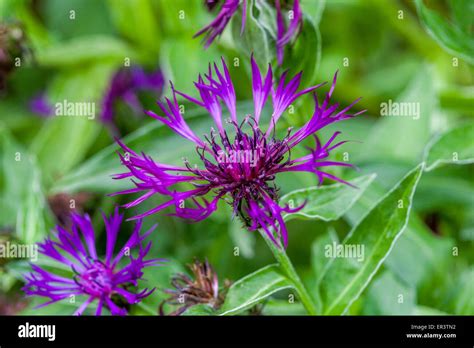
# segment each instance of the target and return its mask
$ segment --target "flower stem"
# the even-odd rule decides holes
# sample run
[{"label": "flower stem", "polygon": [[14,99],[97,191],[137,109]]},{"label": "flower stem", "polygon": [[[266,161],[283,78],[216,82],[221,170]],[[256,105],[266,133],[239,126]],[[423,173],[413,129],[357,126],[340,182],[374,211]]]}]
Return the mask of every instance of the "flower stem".
[{"label": "flower stem", "polygon": [[291,261],[285,251],[284,247],[277,247],[264,231],[260,231],[260,233],[264,239],[278,263],[285,274],[292,282],[298,295],[301,302],[307,311],[311,315],[316,315],[317,313],[316,305],[306,289],[303,283],[297,273]]}]

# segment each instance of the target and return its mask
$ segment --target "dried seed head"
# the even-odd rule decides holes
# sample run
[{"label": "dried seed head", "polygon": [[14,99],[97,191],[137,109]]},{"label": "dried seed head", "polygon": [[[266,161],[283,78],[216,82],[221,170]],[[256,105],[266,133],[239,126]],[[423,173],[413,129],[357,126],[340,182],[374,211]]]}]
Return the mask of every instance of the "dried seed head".
[{"label": "dried seed head", "polygon": [[164,303],[179,306],[179,308],[168,315],[179,315],[186,311],[188,308],[198,304],[206,304],[210,306],[214,309],[218,309],[224,301],[226,291],[230,285],[228,281],[224,281],[224,287],[223,291],[219,292],[219,284],[217,274],[207,260],[203,262],[196,260],[189,267],[192,272],[192,277],[180,273],[174,276],[171,281],[174,289],[163,290],[172,296],[161,303],[159,310],[160,314],[164,316]]}]

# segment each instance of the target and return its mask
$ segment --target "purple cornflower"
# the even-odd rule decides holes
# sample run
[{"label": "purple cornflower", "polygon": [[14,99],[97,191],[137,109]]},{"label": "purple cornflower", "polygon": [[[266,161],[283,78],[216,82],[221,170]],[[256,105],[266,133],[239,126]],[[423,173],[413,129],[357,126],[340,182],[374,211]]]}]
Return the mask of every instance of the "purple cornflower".
[{"label": "purple cornflower", "polygon": [[[241,34],[243,33],[245,27],[247,12],[248,0],[225,0],[219,12],[213,21],[196,33],[193,37],[197,37],[204,34],[204,44],[206,48],[210,46],[215,39],[222,34],[226,27],[241,5],[242,5],[242,11]],[[290,43],[293,38],[297,36],[302,24],[302,15],[299,0],[293,0],[292,17],[287,29],[286,24],[280,3],[280,0],[275,0],[277,32],[276,36],[276,47],[278,64],[281,65],[283,61],[284,46]],[[207,0],[206,5],[210,11],[217,5],[218,0]]]},{"label": "purple cornflower", "polygon": [[[263,229],[276,245],[281,237],[286,248],[287,242],[287,232],[282,214],[298,211],[302,206],[291,209],[288,205],[281,207],[278,203],[278,189],[274,183],[276,174],[287,172],[309,172],[315,174],[321,184],[325,178],[348,184],[343,180],[321,170],[325,167],[336,166],[351,167],[348,163],[327,160],[330,151],[346,142],[333,143],[340,132],[335,132],[323,146],[314,133],[333,122],[350,118],[364,111],[351,115],[347,113],[358,100],[340,111],[336,111],[340,104],[328,105],[335,87],[337,74],[329,91],[321,105],[314,94],[315,107],[313,115],[300,129],[293,133],[291,127],[282,139],[276,138],[274,127],[285,110],[302,95],[312,92],[322,84],[298,91],[302,73],[297,74],[286,84],[287,71],[278,82],[274,80],[270,66],[264,79],[252,56],[252,84],[254,104],[254,113],[238,121],[234,88],[225,61],[221,70],[214,64],[215,76],[210,66],[207,74],[199,77],[195,84],[201,99],[196,99],[175,90],[172,84],[173,99],[165,98],[166,103],[158,102],[163,114],[158,115],[150,111],[146,114],[165,124],[175,132],[195,144],[203,167],[193,166],[185,160],[185,166],[173,166],[156,162],[146,154],[138,154],[119,141],[121,147],[127,155],[119,155],[128,172],[116,175],[115,179],[132,178],[136,187],[116,194],[142,193],[142,196],[125,205],[129,209],[156,194],[165,195],[170,199],[150,210],[135,217],[140,218],[153,214],[174,205],[175,211],[174,215],[194,221],[203,220],[216,210],[219,199],[225,199],[233,208],[234,215],[239,216],[249,230]],[[177,94],[208,111],[215,123],[217,130],[212,128],[209,135],[205,135],[205,141],[199,137],[189,128],[180,112]],[[314,136],[317,145],[306,156],[291,159],[290,151],[309,136]],[[272,102],[272,116],[266,131],[261,128],[260,116],[270,94]],[[230,114],[229,126],[235,134],[232,140],[222,121],[222,102]],[[175,184],[188,183],[194,185],[191,190],[178,191]],[[210,202],[204,196],[209,193],[215,194]],[[191,206],[183,205],[187,199]]]},{"label": "purple cornflower", "polygon": [[132,67],[119,69],[111,80],[109,87],[102,102],[102,107],[101,120],[105,123],[111,123],[113,120],[114,110],[114,106],[117,101],[124,101],[133,110],[138,113],[142,112],[142,107],[137,94],[141,91],[147,91],[154,92],[158,97],[161,93],[164,85],[164,77],[160,69],[147,73],[141,66],[132,66]]},{"label": "purple cornflower", "polygon": [[[145,289],[137,293],[129,288],[137,285],[137,281],[143,278],[142,268],[156,265],[165,260],[159,259],[144,260],[151,247],[151,241],[143,248],[142,241],[155,229],[155,226],[140,236],[141,220],[138,221],[131,236],[118,254],[114,257],[114,249],[123,217],[116,208],[113,214],[108,218],[103,214],[107,238],[105,259],[99,259],[96,248],[94,228],[88,215],[71,214],[72,226],[69,231],[57,225],[54,235],[56,239],[47,238],[43,243],[39,243],[40,253],[64,265],[73,272],[74,276],[69,277],[52,273],[32,263],[33,272],[25,276],[27,282],[23,289],[27,296],[41,296],[49,298],[49,301],[38,306],[38,308],[63,300],[67,300],[72,296],[87,296],[84,302],[74,314],[79,315],[93,302],[97,300],[98,304],[96,315],[101,315],[104,306],[108,308],[112,315],[124,315],[128,312],[123,306],[136,303],[151,294],[154,290]],[[122,267],[118,266],[124,255],[129,257],[129,264]],[[139,248],[137,258],[133,257],[130,252],[135,247]]]}]

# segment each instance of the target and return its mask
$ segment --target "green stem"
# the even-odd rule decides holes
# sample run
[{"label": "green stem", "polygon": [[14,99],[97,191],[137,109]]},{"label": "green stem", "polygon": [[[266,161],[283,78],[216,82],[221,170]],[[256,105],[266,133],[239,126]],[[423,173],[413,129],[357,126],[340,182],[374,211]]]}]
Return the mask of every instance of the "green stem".
[{"label": "green stem", "polygon": [[300,300],[303,305],[307,311],[311,315],[316,315],[317,313],[316,305],[306,289],[303,283],[297,273],[291,261],[285,251],[284,247],[277,247],[264,231],[260,231],[261,234],[271,251],[275,258],[278,262],[282,270],[285,274],[293,283],[298,294]]}]

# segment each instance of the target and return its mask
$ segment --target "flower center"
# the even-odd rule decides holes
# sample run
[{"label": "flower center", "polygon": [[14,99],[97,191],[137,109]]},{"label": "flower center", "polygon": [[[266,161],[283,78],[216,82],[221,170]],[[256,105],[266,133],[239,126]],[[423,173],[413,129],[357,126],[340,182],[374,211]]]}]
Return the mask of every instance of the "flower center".
[{"label": "flower center", "polygon": [[[201,170],[186,163],[189,171],[201,177],[208,182],[207,186],[210,190],[215,189],[217,194],[221,196],[228,194],[232,199],[231,203],[235,214],[239,215],[248,227],[252,220],[246,215],[251,202],[263,203],[264,196],[276,201],[278,197],[278,188],[273,184],[276,174],[284,167],[290,164],[289,150],[287,144],[290,132],[281,140],[266,136],[260,129],[253,118],[249,117],[244,120],[240,126],[231,121],[235,129],[235,138],[231,141],[225,131],[218,134],[213,129],[206,139],[209,144],[207,148],[197,148],[200,157],[206,169]],[[250,132],[244,132],[243,126],[249,125]]]},{"label": "flower center", "polygon": [[110,269],[100,261],[94,261],[93,265],[82,273],[76,276],[76,280],[80,286],[82,286],[83,290],[89,294],[93,296],[99,297],[103,295],[111,295],[113,288],[113,273],[111,269]]}]

